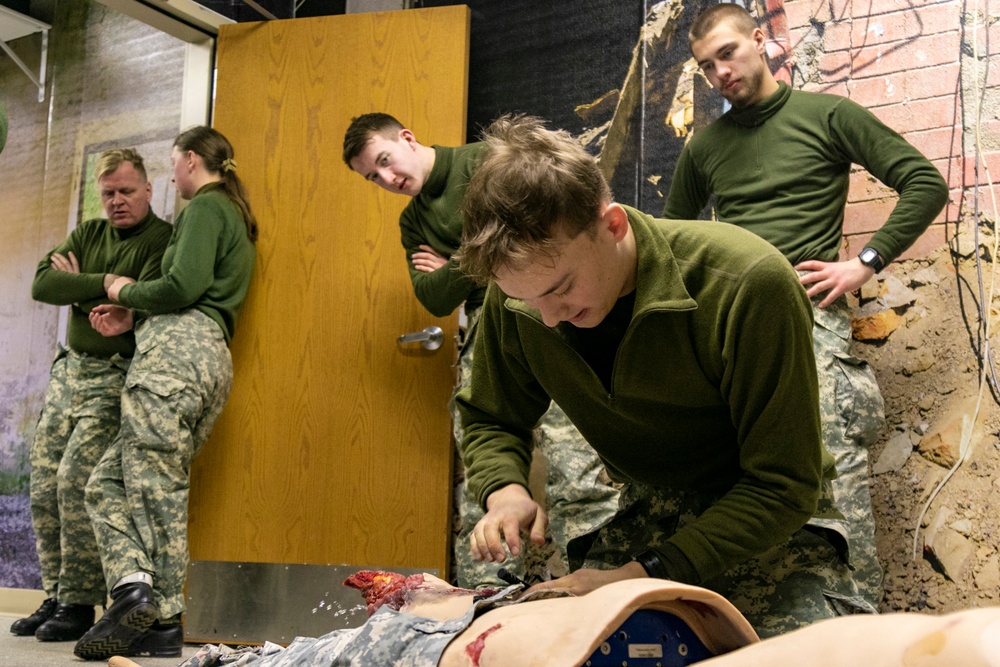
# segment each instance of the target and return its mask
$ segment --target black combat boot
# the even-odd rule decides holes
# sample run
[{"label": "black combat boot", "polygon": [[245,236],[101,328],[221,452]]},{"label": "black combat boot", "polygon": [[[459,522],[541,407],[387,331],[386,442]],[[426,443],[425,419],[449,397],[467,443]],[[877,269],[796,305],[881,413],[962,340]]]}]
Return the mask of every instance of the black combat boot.
[{"label": "black combat boot", "polygon": [[79,640],[74,649],[74,654],[85,660],[105,660],[115,655],[123,655],[139,637],[145,634],[159,617],[159,611],[154,599],[152,588],[147,583],[137,582],[122,585],[115,588],[111,594],[113,602],[98,622]]},{"label": "black combat boot", "polygon": [[20,636],[33,636],[38,628],[54,614],[58,605],[56,597],[46,599],[36,611],[28,617],[17,620],[11,625],[10,630],[12,634]]},{"label": "black combat boot", "polygon": [[93,605],[64,604],[59,603],[53,615],[36,630],[35,635],[39,641],[55,642],[74,641],[78,640],[94,625],[95,611]]},{"label": "black combat boot", "polygon": [[179,615],[164,622],[158,621],[153,624],[148,631],[136,639],[123,655],[130,657],[138,656],[159,657],[181,657],[183,645],[183,631]]}]

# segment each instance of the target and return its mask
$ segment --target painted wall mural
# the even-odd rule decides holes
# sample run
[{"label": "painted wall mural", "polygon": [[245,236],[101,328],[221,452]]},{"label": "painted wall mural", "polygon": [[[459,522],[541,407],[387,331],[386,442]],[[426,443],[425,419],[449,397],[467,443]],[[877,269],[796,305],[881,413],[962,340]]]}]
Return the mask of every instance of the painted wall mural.
[{"label": "painted wall mural", "polygon": [[[31,284],[38,261],[80,221],[103,214],[94,185],[92,164],[99,152],[114,146],[134,146],[144,156],[153,190],[153,209],[168,221],[173,218],[175,195],[170,179],[170,148],[179,129],[185,44],[90,0],[55,3],[48,53],[49,87],[45,102],[39,104],[37,89],[9,58],[0,55],[0,92],[10,116],[8,143],[0,157],[0,227],[4,239],[0,246],[0,361],[0,588],[40,588],[41,582],[29,507],[30,447],[46,389],[50,363],[64,329],[64,309],[31,301]],[[38,69],[39,35],[14,40],[10,45],[27,66]]]}]

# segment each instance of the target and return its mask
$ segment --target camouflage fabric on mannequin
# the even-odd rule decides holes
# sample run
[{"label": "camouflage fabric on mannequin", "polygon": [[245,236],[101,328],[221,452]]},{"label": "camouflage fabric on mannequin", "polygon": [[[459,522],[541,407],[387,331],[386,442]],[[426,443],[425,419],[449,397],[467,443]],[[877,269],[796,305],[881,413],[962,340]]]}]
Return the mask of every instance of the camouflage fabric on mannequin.
[{"label": "camouflage fabric on mannequin", "polygon": [[[853,613],[878,613],[859,594],[850,570],[838,546],[842,539],[839,532],[808,524],[788,540],[710,580],[696,584],[722,595],[743,614],[762,638],[782,634],[822,619]],[[624,565],[645,549],[660,547],[679,529],[705,511],[718,498],[712,495],[658,488],[628,483],[622,490],[623,506],[628,506],[610,524],[601,529],[582,564],[570,563],[573,568],[611,569]],[[817,513],[829,515],[821,523],[836,524],[836,512],[829,500],[831,493],[827,485]]]},{"label": "camouflage fabric on mannequin", "polygon": [[[546,495],[550,535],[564,564],[568,567],[567,546],[571,540],[593,533],[609,522],[618,511],[618,490],[605,480],[604,466],[599,457],[560,408],[554,402],[541,419],[535,431],[535,442],[546,458]],[[500,583],[496,576],[499,564],[474,561],[469,552],[469,537],[475,525],[483,515],[483,510],[467,492],[464,477],[456,489],[461,526],[453,547],[453,565],[456,575],[456,585],[467,588]],[[449,405],[452,415],[455,442],[461,444],[462,440],[459,415],[453,397],[469,381],[474,355],[474,336],[480,313],[478,309],[468,316],[468,326],[458,365],[458,382]],[[508,559],[501,565],[521,579],[526,575],[523,557],[511,558],[508,551]]]},{"label": "camouflage fabric on mannequin", "polygon": [[232,382],[232,362],[222,331],[210,317],[193,309],[178,313],[152,316],[136,330],[137,348],[122,397],[121,430],[97,466],[87,486],[86,502],[97,536],[109,588],[126,575],[141,571],[153,575],[153,589],[162,619],[185,611],[183,592],[188,562],[187,518],[190,464],[208,437],[225,404]]},{"label": "camouflage fabric on mannequin", "polygon": [[[383,606],[360,627],[334,631],[317,638],[296,637],[283,651],[260,657],[251,663],[260,667],[326,667],[332,665],[406,665],[412,667],[436,667],[440,655],[451,640],[471,623],[473,616],[471,607],[465,616],[445,622],[402,613]],[[209,650],[200,660],[191,659],[180,667],[203,667],[224,663],[212,660],[214,654]]]},{"label": "camouflage fabric on mannequin", "polygon": [[845,517],[849,534],[850,562],[860,592],[876,608],[883,597],[883,571],[877,555],[870,493],[868,448],[877,438],[885,424],[883,400],[873,372],[867,363],[851,355],[851,312],[845,296],[824,309],[814,307],[814,350],[817,363],[823,442],[835,460],[838,476],[832,483],[837,507]]},{"label": "camouflage fabric on mannequin", "polygon": [[62,604],[98,605],[106,603],[107,593],[93,527],[84,505],[84,489],[92,471],[118,431],[121,393],[129,361],[117,355],[110,359],[103,359],[60,348],[53,363],[44,406],[36,430],[31,452],[31,512],[44,589],[48,597],[57,597]]},{"label": "camouflage fabric on mannequin", "polygon": [[514,585],[493,593],[490,597],[466,596],[467,608],[456,616],[439,618],[422,615],[420,608],[396,610],[387,605],[381,607],[359,627],[335,630],[318,638],[297,637],[284,649],[268,642],[264,646],[232,649],[224,645],[206,645],[179,667],[208,667],[224,664],[251,664],[261,667],[327,667],[344,665],[373,666],[437,667],[442,653],[450,642],[471,624],[475,616],[508,599],[522,588]]}]

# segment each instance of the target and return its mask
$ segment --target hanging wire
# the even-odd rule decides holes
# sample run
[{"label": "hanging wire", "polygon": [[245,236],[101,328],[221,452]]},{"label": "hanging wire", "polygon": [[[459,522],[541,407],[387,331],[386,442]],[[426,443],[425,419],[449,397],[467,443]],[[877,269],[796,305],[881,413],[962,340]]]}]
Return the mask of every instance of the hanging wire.
[{"label": "hanging wire", "polygon": [[[979,0],[975,0],[972,55],[975,60],[974,85],[974,171],[975,177],[973,194],[974,200],[975,251],[980,302],[979,312],[981,329],[983,333],[983,352],[980,356],[979,388],[975,406],[971,415],[964,415],[958,459],[933,490],[924,504],[916,520],[912,550],[913,559],[917,559],[920,529],[924,517],[932,502],[958,469],[971,457],[973,450],[972,441],[975,425],[980,415],[984,392],[987,382],[987,367],[994,387],[997,385],[989,342],[992,319],[991,312],[996,284],[996,265],[998,245],[998,207],[995,193],[987,162],[982,160],[984,173],[993,208],[994,231],[991,258],[992,264],[988,300],[984,300],[982,270],[979,255],[979,226],[980,222],[979,199],[979,164],[982,153],[981,132],[981,106],[978,39],[979,23]],[[990,61],[987,56],[984,77],[988,74]]]}]

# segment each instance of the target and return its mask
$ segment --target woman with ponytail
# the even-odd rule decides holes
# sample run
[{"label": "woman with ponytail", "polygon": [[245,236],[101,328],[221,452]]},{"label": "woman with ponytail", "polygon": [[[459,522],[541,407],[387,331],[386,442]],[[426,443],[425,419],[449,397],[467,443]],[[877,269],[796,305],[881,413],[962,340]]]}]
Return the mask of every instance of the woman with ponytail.
[{"label": "woman with ponytail", "polygon": [[208,127],[196,127],[178,135],[172,150],[173,180],[180,195],[190,202],[176,218],[172,236],[163,257],[161,279],[142,282],[110,275],[104,278],[109,299],[119,305],[98,306],[91,312],[91,325],[104,335],[115,335],[135,325],[136,350],[122,393],[121,429],[90,477],[86,490],[86,505],[96,532],[104,573],[113,602],[104,615],[77,644],[74,653],[85,660],[103,660],[113,655],[180,656],[182,647],[181,614],[185,609],[183,592],[188,562],[187,521],[190,464],[207,438],[226,401],[232,381],[232,364],[228,347],[248,288],[255,259],[256,222],[238,174],[232,147],[223,135]]}]

